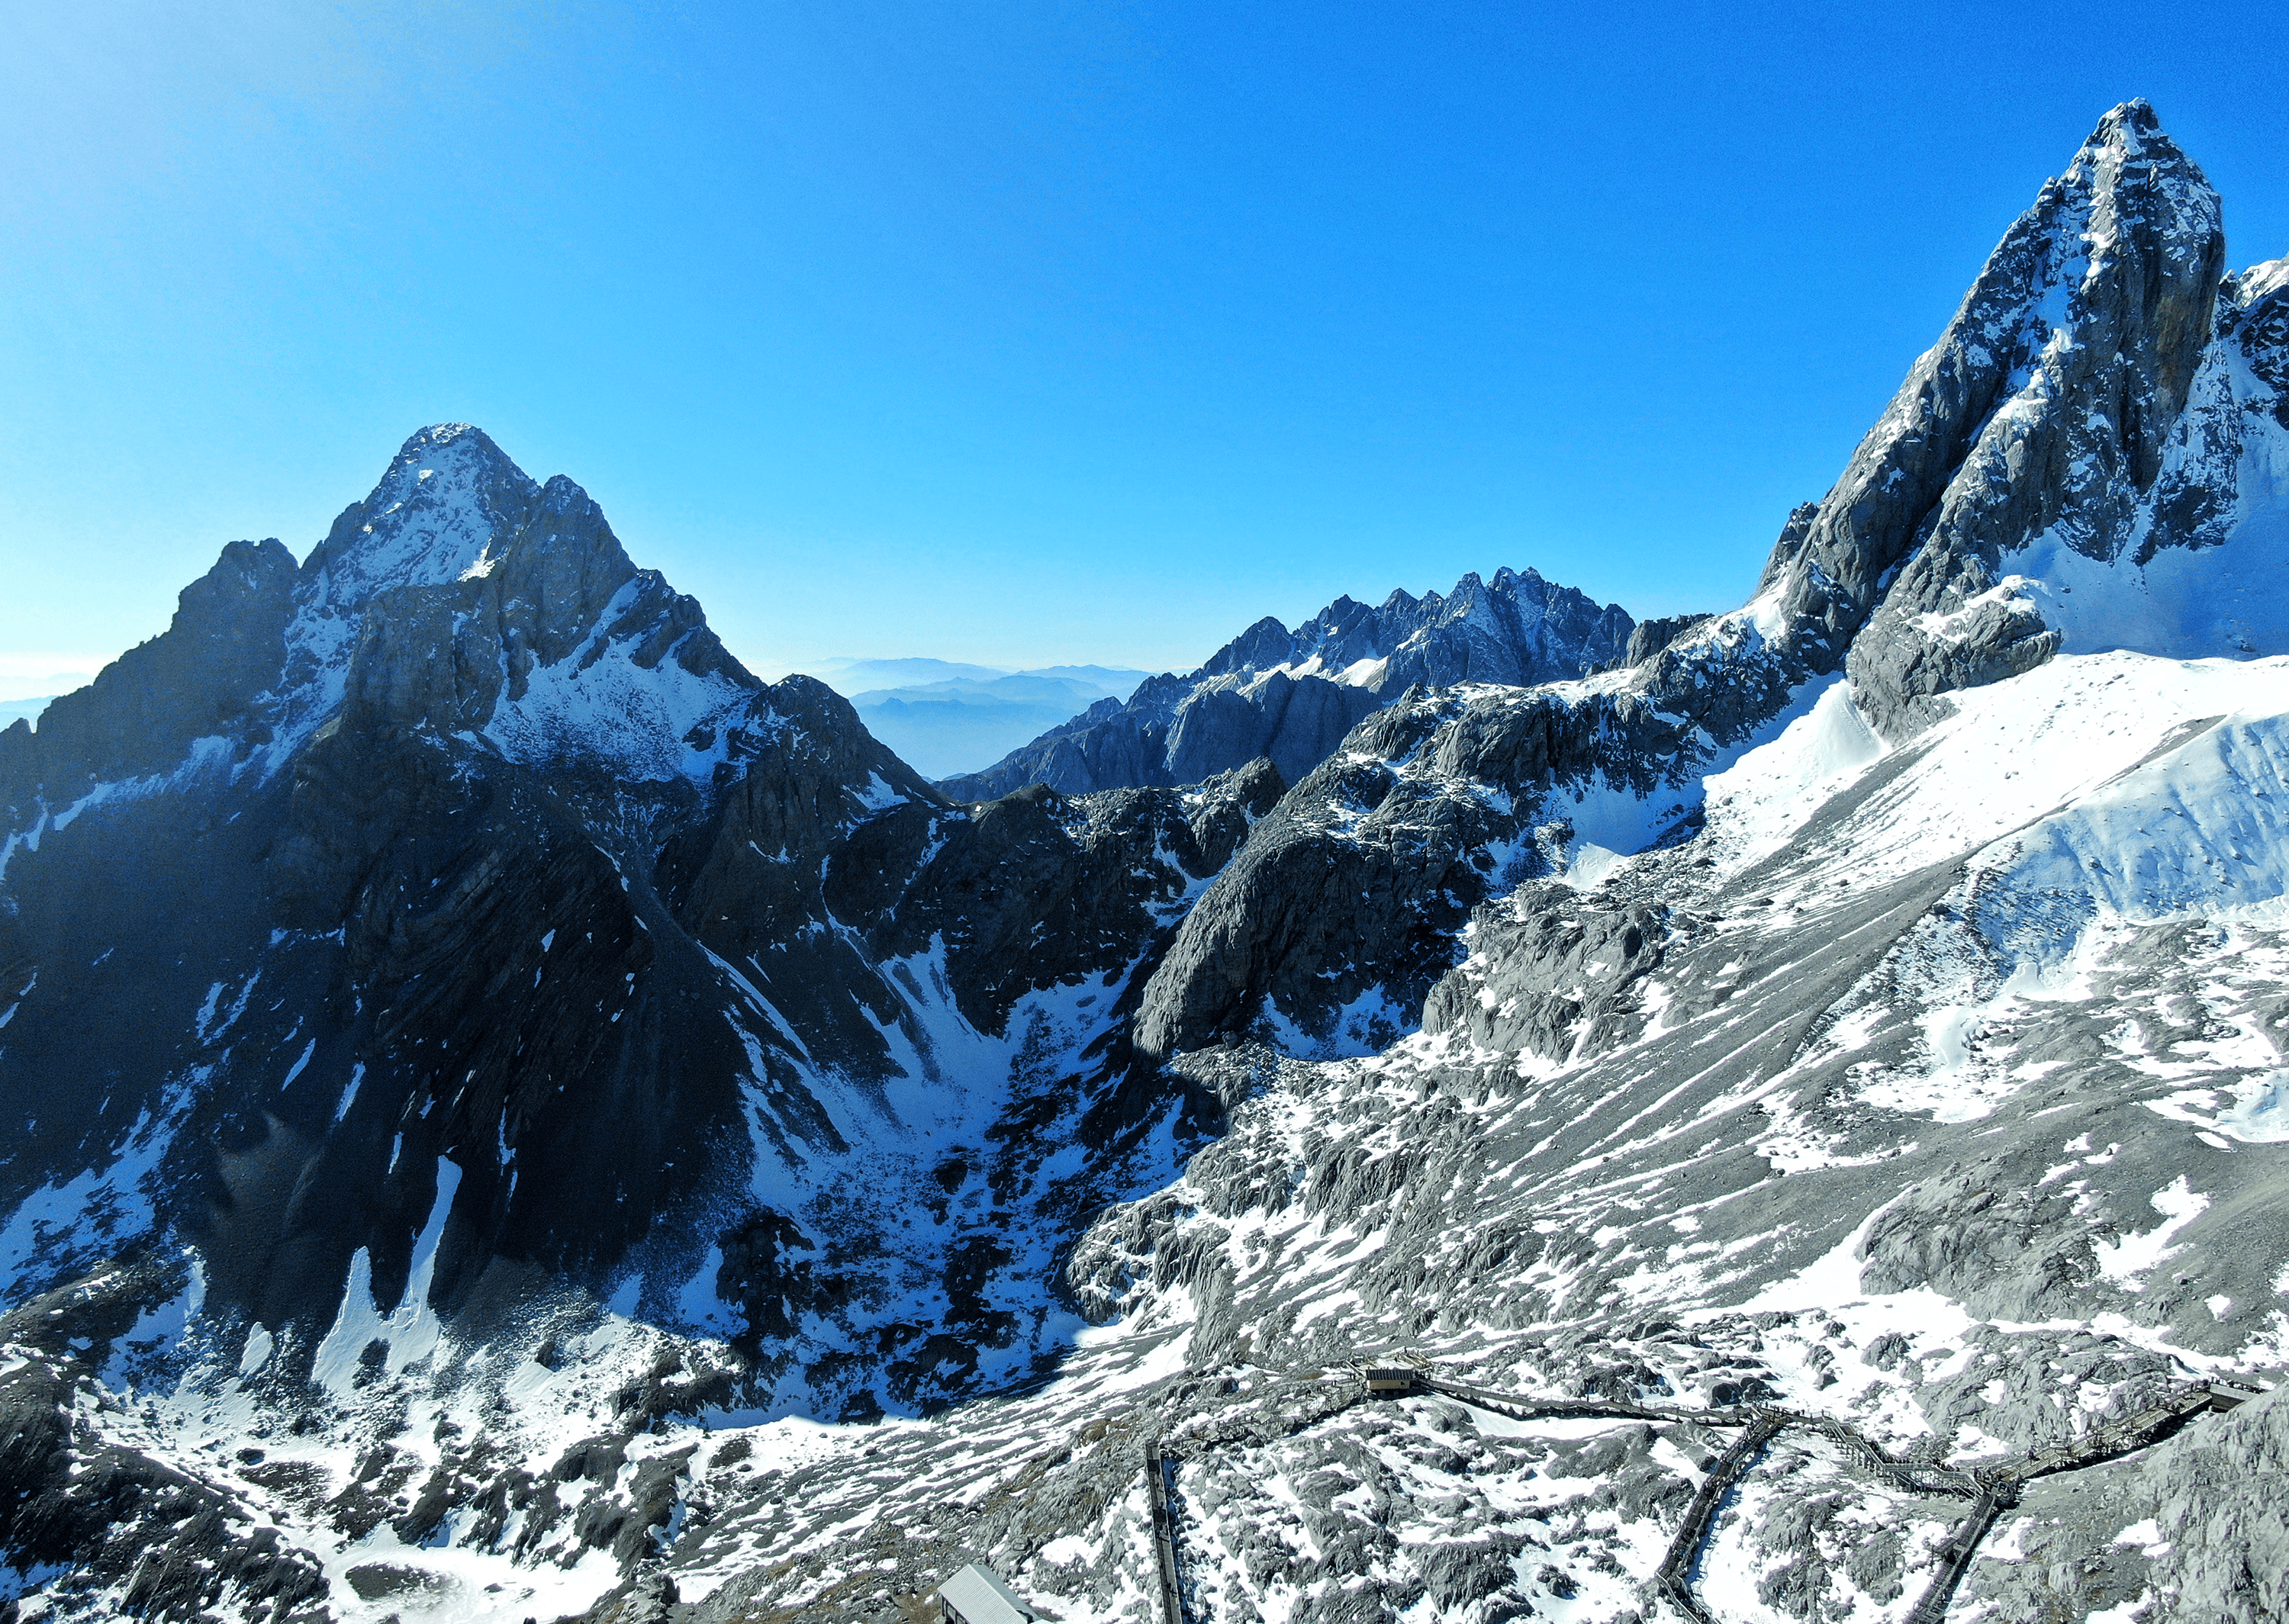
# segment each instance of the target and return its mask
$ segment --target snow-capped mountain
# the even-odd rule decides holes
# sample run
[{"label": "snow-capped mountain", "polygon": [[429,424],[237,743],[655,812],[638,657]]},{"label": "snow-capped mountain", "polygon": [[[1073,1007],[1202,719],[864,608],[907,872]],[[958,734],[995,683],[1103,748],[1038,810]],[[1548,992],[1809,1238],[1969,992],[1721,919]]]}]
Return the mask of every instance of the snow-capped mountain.
[{"label": "snow-capped mountain", "polygon": [[1271,617],[1258,621],[1193,672],[1147,679],[1123,703],[1104,699],[983,771],[942,780],[940,788],[964,803],[990,799],[1039,782],[1067,793],[1197,782],[1260,757],[1270,759],[1291,784],[1325,760],[1360,720],[1414,687],[1479,683],[1522,685],[1581,676],[1629,657],[1636,625],[1617,605],[1599,606],[1578,591],[1503,568],[1488,582],[1466,574],[1450,594],[1394,593],[1376,609],[1342,597],[1292,632]]},{"label": "snow-capped mountain", "polygon": [[[2289,625],[2267,609],[2289,485],[2289,260],[2229,274],[2215,194],[2140,101],[2117,108],[2012,231],[1828,496],[1791,515],[1751,601],[1728,615],[1634,629],[1558,680],[1472,665],[1406,680],[1289,784],[1275,757],[1195,785],[952,801],[881,750],[819,684],[755,682],[564,481],[534,487],[474,430],[429,430],[311,558],[235,544],[159,638],[0,741],[0,1085],[10,1117],[0,1349],[0,1525],[19,1618],[921,1620],[940,1579],[981,1561],[1057,1620],[2007,1619],[2268,1620],[2289,1614]],[[1323,683],[1347,646],[1283,633],[1231,668]]]},{"label": "snow-capped mountain", "polygon": [[1699,826],[1706,782],[1809,708],[1847,665],[1855,713],[1894,741],[1950,709],[1945,695],[2026,672],[2063,651],[2126,649],[2184,658],[2289,653],[2289,629],[2266,585],[2289,563],[2289,489],[2278,263],[2226,278],[2216,196],[2141,102],[2118,109],[2001,243],[1941,342],[1921,358],[1830,494],[1792,513],[1749,605],[1690,625],[1650,658],[1574,683],[1522,689],[1457,686],[1375,716],[1304,782],[1193,912],[1146,994],[1137,1041],[1162,1055],[1270,1019],[1330,1053],[1371,1046],[1418,1007],[1464,914],[1481,899],[1530,876],[1687,838]]},{"label": "snow-capped mountain", "polygon": [[[164,1359],[221,1336],[249,1381],[347,1402],[373,1382],[427,1372],[449,1327],[483,1325],[529,1349],[565,1311],[618,1310],[719,1348],[717,1365],[674,1391],[830,1416],[924,1405],[1029,1368],[1060,1344],[1049,1238],[1106,1198],[1166,1178],[1203,1104],[1129,1059],[1125,1015],[1172,919],[1282,788],[1266,768],[1195,789],[1065,800],[1040,792],[964,814],[865,735],[849,703],[805,677],[764,686],[722,651],[695,604],[627,560],[594,505],[565,479],[536,485],[474,428],[425,430],[300,566],[279,543],[235,544],[184,598],[172,627],[0,741],[0,1082],[12,1128],[0,1170],[0,1266],[15,1302],[118,1258],[190,1328]],[[26,1546],[49,1562],[81,1525]]]}]

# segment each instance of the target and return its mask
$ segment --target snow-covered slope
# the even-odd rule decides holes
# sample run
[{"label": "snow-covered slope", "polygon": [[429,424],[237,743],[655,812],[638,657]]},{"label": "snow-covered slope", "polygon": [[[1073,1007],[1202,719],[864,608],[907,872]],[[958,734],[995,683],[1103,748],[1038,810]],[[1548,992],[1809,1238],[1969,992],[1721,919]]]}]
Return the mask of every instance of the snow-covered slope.
[{"label": "snow-covered slope", "polygon": [[[1827,496],[1791,515],[1754,594],[1733,613],[1633,633],[1622,665],[1543,681],[1463,664],[1368,715],[1289,788],[1272,760],[1200,784],[954,805],[878,746],[818,683],[755,684],[562,481],[535,487],[468,431],[431,431],[303,566],[274,544],[229,548],[168,634],[0,742],[0,1087],[20,1131],[5,1159],[0,1540],[36,1617],[515,1619],[581,1608],[597,1624],[925,1618],[938,1580],[982,1559],[1058,1620],[2268,1620],[2289,1612],[2289,665],[2261,574],[2278,543],[2289,283],[2279,262],[2226,276],[2216,197],[2142,103],[2127,103],[2039,195]],[[1281,627],[1195,695],[1372,690],[1332,622],[1302,647]],[[1366,1369],[1421,1372],[1414,1393],[1377,1397]]]},{"label": "snow-covered slope", "polygon": [[[1433,994],[1428,1031],[1368,1059],[1301,1063],[1250,1043],[1191,1055],[1179,1066],[1238,1105],[1230,1132],[1167,1190],[1101,1217],[1067,1270],[1095,1332],[1041,1396],[848,1438],[808,1437],[669,1564],[685,1595],[778,1604],[849,1618],[981,1555],[1065,1619],[1145,1618],[1159,1604],[1138,1438],[1155,1435],[1172,1466],[1178,1557],[1194,1608],[1233,1617],[1651,1617],[1656,1570],[1748,1404],[1800,1416],[1747,1477],[1693,1570],[1693,1594],[1719,1618],[1899,1617],[1938,1574],[1937,1548],[1972,1507],[1947,1479],[2095,1432],[2197,1376],[2289,1370],[2281,1182],[2282,969],[2289,964],[2277,832],[2254,858],[2289,708],[2285,663],[2180,662],[2117,653],[2063,659],[1967,697],[1956,717],[1907,745],[1883,746],[1837,683],[1805,717],[1712,784],[1708,828],[1695,842],[1616,863],[1596,885],[1530,884],[1479,913],[1468,958]],[[2267,1400],[2246,1421],[2193,1421],[2174,1444],[2032,1481],[1989,1538],[1954,1605],[2007,1616],[2269,1616],[2278,1579],[2237,1590],[2233,1562],[2273,1549],[2289,1506],[2246,1494],[2214,1452],[2276,1459],[2289,1413]],[[1439,1396],[1363,1405],[1356,1363],[1422,1363],[1456,1382],[1576,1406],[1537,1421]],[[2161,838],[2106,841],[2146,865],[2129,878],[2056,856],[2126,820]],[[1840,1423],[1943,1485],[1910,1491],[1814,1423]],[[2199,1537],[2200,1557],[2139,1526],[2165,1501]],[[2249,868],[2223,889],[2192,880],[2237,840]]]}]

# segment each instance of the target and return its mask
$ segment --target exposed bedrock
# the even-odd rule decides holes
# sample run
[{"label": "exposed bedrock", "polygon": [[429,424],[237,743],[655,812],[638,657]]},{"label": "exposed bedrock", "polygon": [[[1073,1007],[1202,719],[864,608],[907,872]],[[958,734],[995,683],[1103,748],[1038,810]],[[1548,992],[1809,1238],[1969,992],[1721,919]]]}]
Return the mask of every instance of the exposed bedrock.
[{"label": "exposed bedrock", "polygon": [[1579,697],[1543,690],[1412,695],[1361,723],[1336,755],[1294,789],[1194,907],[1146,989],[1135,1031],[1140,1051],[1158,1057],[1250,1031],[1268,1015],[1290,1022],[1306,1047],[1334,1054],[1377,1047],[1420,1022],[1425,995],[1460,954],[1460,929],[1489,895],[1545,872],[1577,832],[1571,821],[1583,794],[1614,792],[1643,802],[1654,830],[1689,828],[1691,773],[1706,760],[1712,740],[1742,741],[1776,697],[1753,682],[1776,667],[1752,665],[1748,682],[1696,682],[1692,655],[1659,655],[1647,671],[1671,681],[1667,706],[1625,689]]},{"label": "exposed bedrock", "polygon": [[1623,654],[1614,664],[1618,666],[1634,666],[1654,657],[1714,617],[1704,612],[1642,620],[1633,627]]},{"label": "exposed bedrock", "polygon": [[[2221,541],[2232,513],[2238,444],[2230,388],[2195,389],[2205,369],[2224,370],[2213,341],[2225,245],[2217,196],[2141,100],[2109,114],[2063,178],[2051,182],[1997,250],[1945,336],[1919,362],[1887,419],[1906,415],[1913,426],[1893,443],[1945,445],[1948,479],[1936,492],[1900,452],[1870,460],[1866,445],[1845,479],[1863,488],[1901,466],[1905,485],[1929,504],[1916,521],[1916,546],[1852,657],[1851,672],[1880,728],[1912,728],[1935,695],[2006,679],[2047,659],[2065,641],[2033,595],[1998,590],[2032,544],[2046,540],[2098,563],[2142,565],[2159,549]],[[1900,557],[1889,543],[1866,551],[1870,562]]]},{"label": "exposed bedrock", "polygon": [[1191,673],[1150,678],[1124,703],[1107,699],[983,772],[947,780],[942,787],[960,800],[984,799],[1038,781],[1071,793],[1128,785],[1189,784],[1265,756],[1294,784],[1328,758],[1352,727],[1413,687],[1479,683],[1525,685],[1578,677],[1614,664],[1631,642],[1634,623],[1617,605],[1599,606],[1575,590],[1504,568],[1490,582],[1469,574],[1448,595],[1397,593],[1374,609],[1344,597],[1292,632],[1270,617],[1259,621]]},{"label": "exposed bedrock", "polygon": [[2261,1624],[2289,1614],[2289,1501],[2269,1489],[2289,1473],[2289,1392],[2277,1391],[2096,1472],[2036,1481],[2018,1505],[2011,1554],[1978,1561],[1968,1574],[1958,1607],[1989,1604],[1999,1617],[2078,1618],[2157,1603],[2156,1616],[2218,1624]]},{"label": "exposed bedrock", "polygon": [[97,784],[168,771],[180,764],[195,739],[259,730],[256,702],[279,678],[297,571],[291,553],[276,540],[230,543],[208,573],[183,591],[168,632],[132,649],[104,669],[88,687],[53,699],[44,712],[36,733],[21,718],[0,733],[0,812],[12,831],[31,822],[38,804],[61,812]]},{"label": "exposed bedrock", "polygon": [[1196,783],[1243,761],[1266,757],[1289,780],[1300,779],[1334,751],[1358,720],[1384,702],[1382,696],[1314,676],[1295,677],[1276,671],[1246,689],[1207,688],[1199,690],[1175,713],[1165,744],[1166,776],[1173,784]]},{"label": "exposed bedrock", "polygon": [[114,1262],[84,1281],[26,1301],[0,1318],[0,1341],[12,1355],[0,1379],[0,1546],[19,1574],[47,1568],[62,1573],[61,1592],[75,1601],[111,1592],[132,1616],[183,1624],[214,1616],[209,1610],[226,1602],[242,1616],[284,1618],[330,1593],[320,1563],[216,1488],[111,1437],[91,1421],[119,1422],[122,1407],[100,1378],[113,1340],[128,1335],[143,1310],[181,1288],[179,1276],[148,1257]]},{"label": "exposed bedrock", "polygon": [[[1351,1011],[1389,1041],[1412,1017],[1383,1006],[1418,999],[1452,959],[1454,933],[1486,888],[1493,860],[1484,852],[1504,822],[1489,807],[1400,780],[1385,760],[1360,761],[1347,747],[1290,792],[1186,918],[1173,945],[1147,985],[1134,1028],[1138,1050],[1155,1058],[1242,1032],[1273,1008],[1313,1038],[1340,1043],[1339,1018],[1365,998],[1372,1006]],[[1436,724],[1436,702],[1404,702],[1363,726],[1360,749],[1406,754],[1401,737],[1419,737]],[[1353,1041],[1376,1046],[1365,1028]]]},{"label": "exposed bedrock", "polygon": [[1474,913],[1469,950],[1486,967],[1474,976],[1452,970],[1433,987],[1424,1006],[1421,1026],[1427,1034],[1454,1031],[1475,1045],[1501,1052],[1526,1051],[1552,1061],[1603,1052],[1631,1030],[1634,985],[1662,965],[1670,928],[1667,908],[1634,899],[1601,906],[1561,883],[1542,882],[1525,885],[1500,904],[1482,907]]}]

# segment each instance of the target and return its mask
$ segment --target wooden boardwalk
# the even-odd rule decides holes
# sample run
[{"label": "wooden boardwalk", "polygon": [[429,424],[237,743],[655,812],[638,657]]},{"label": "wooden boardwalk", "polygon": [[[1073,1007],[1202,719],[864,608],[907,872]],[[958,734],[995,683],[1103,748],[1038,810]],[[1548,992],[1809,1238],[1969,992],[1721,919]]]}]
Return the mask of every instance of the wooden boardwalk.
[{"label": "wooden boardwalk", "polygon": [[[1692,1588],[1694,1576],[1726,1501],[1775,1438],[1792,1427],[1826,1437],[1862,1466],[1908,1493],[1963,1498],[1974,1503],[1939,1551],[1939,1568],[1902,1624],[1939,1624],[1986,1535],[2030,1478],[2085,1469],[2156,1443],[2204,1411],[2229,1408],[2263,1390],[2231,1382],[2198,1381],[2181,1386],[2153,1405],[2069,1442],[2032,1451],[2021,1459],[1969,1469],[1896,1457],[1858,1429],[1841,1420],[1767,1405],[1692,1408],[1650,1405],[1629,1400],[1508,1394],[1448,1381],[1424,1371],[1416,1377],[1415,1389],[1454,1398],[1519,1421],[1560,1418],[1608,1419],[1743,1429],[1705,1475],[1653,1579],[1654,1591],[1690,1624],[1719,1624]],[[1192,1624],[1186,1612],[1166,1459],[1157,1438],[1148,1438],[1143,1447],[1162,1624]],[[1371,1397],[1362,1377],[1361,1383],[1355,1403]]]},{"label": "wooden boardwalk", "polygon": [[1162,1624],[1187,1624],[1169,1500],[1165,1461],[1156,1437],[1146,1439],[1144,1447],[1144,1469],[1161,1605]]},{"label": "wooden boardwalk", "polygon": [[1983,1538],[2002,1511],[2016,1501],[2020,1485],[2034,1477],[2088,1468],[2149,1445],[2205,1411],[2229,1408],[2261,1390],[2233,1382],[2197,1381],[2182,1385],[2149,1407],[2098,1427],[2079,1438],[2030,1452],[2020,1460],[1973,1470],[1899,1459],[1846,1421],[1769,1406],[1691,1409],[1649,1405],[1624,1400],[1580,1399],[1503,1394],[1424,1375],[1421,1389],[1462,1400],[1519,1421],[1557,1417],[1599,1417],[1746,1429],[1709,1471],[1654,1578],[1655,1591],[1691,1624],[1719,1624],[1691,1588],[1692,1576],[1726,1497],[1774,1437],[1793,1426],[1829,1437],[1857,1461],[1907,1492],[1972,1499],[1974,1504],[1940,1549],[1938,1570],[1902,1624],[1940,1624]]},{"label": "wooden boardwalk", "polygon": [[1655,1587],[1695,1624],[1717,1624],[1712,1616],[1692,1592],[1689,1581],[1723,1501],[1773,1438],[1788,1424],[1788,1419],[1776,1412],[1760,1410],[1705,1475],[1680,1526],[1655,1575]]},{"label": "wooden boardwalk", "polygon": [[1982,1470],[1980,1499],[1941,1548],[1939,1568],[1902,1624],[1940,1624],[1982,1540],[2002,1511],[2016,1502],[2020,1485],[2034,1477],[2085,1469],[2151,1445],[2205,1411],[2232,1407],[2248,1395],[2223,1384],[2195,1382],[2173,1389],[2165,1398],[2132,1415],[2102,1425],[2079,1438],[2032,1452],[2020,1461]]}]

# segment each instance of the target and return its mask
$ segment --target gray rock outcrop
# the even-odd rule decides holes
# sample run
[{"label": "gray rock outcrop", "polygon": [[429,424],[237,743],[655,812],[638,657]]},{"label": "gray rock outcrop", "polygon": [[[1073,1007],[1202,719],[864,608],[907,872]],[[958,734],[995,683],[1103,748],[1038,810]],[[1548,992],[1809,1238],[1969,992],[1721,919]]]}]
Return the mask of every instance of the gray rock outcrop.
[{"label": "gray rock outcrop", "polygon": [[198,739],[241,735],[261,725],[254,715],[260,696],[277,680],[294,606],[296,565],[289,550],[275,540],[230,543],[208,574],[182,592],[169,633],[129,650],[79,691],[57,697],[44,712],[37,733],[21,718],[0,733],[0,804],[12,830],[34,822],[42,805],[62,810],[99,783],[141,777],[177,768]]},{"label": "gray rock outcrop", "polygon": [[[1703,780],[1775,732],[1821,684],[1847,673],[1856,701],[1880,732],[1902,739],[1944,711],[1944,695],[2023,673],[2063,648],[2127,648],[2181,657],[2289,652],[2289,623],[2261,579],[2227,565],[2178,581],[2155,561],[2238,545],[2276,563],[2266,490],[2244,491],[2245,446],[2277,429],[2289,370],[2289,278],[2274,265],[2226,279],[2216,195],[2141,101],[2117,108],[2003,239],[1939,343],[1918,360],[1827,497],[1791,513],[1749,605],[1726,615],[1655,624],[1629,645],[1637,660],[1567,690],[1530,689],[1448,703],[1432,733],[1370,718],[1290,798],[1263,838],[1209,891],[1154,976],[1137,1029],[1141,1049],[1164,1055],[1277,1015],[1316,1044],[1330,1041],[1339,1007],[1376,1007],[1376,1031],[1412,1027],[1442,949],[1495,876],[1533,877],[1537,827],[1629,851],[1690,832]],[[1318,924],[1322,890],[1359,912],[1360,923]]]},{"label": "gray rock outcrop", "polygon": [[984,772],[945,780],[940,787],[958,800],[985,799],[1040,781],[1069,793],[1121,786],[1192,783],[1264,756],[1293,784],[1326,760],[1356,723],[1414,687],[1485,683],[1519,686],[1578,677],[1613,664],[1629,646],[1635,628],[1626,612],[1544,580],[1536,571],[1503,569],[1488,582],[1467,574],[1448,595],[1397,593],[1374,609],[1343,597],[1293,632],[1269,617],[1255,624],[1192,673],[1149,679],[1124,704],[1105,700]]},{"label": "gray rock outcrop", "polygon": [[[1942,341],[1920,361],[1893,410],[1917,457],[1895,459],[1916,486],[1920,460],[1943,447],[1948,480],[1916,527],[1912,558],[1885,545],[1845,556],[1819,535],[1806,547],[1864,600],[1869,567],[1902,565],[1871,627],[1854,645],[1852,675],[1883,728],[1910,728],[1932,696],[2001,680],[2046,660],[2065,641],[2030,595],[2001,588],[2016,559],[2040,540],[2102,564],[2144,565],[2159,549],[2220,543],[2232,518],[2233,409],[2214,386],[2193,399],[2206,362],[2215,371],[2216,310],[2226,252],[2219,203],[2201,172],[2162,131],[2150,106],[2134,101],[2107,115],[2062,179],[2051,182],[1999,245]],[[1865,448],[1846,477],[1863,488],[1891,474],[1890,458],[1867,462]]]}]

